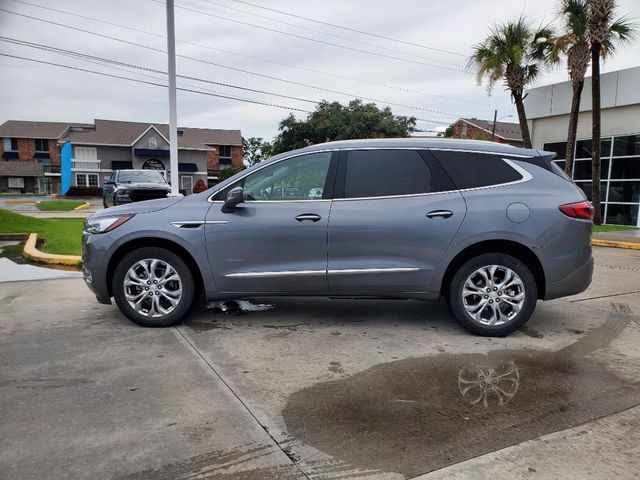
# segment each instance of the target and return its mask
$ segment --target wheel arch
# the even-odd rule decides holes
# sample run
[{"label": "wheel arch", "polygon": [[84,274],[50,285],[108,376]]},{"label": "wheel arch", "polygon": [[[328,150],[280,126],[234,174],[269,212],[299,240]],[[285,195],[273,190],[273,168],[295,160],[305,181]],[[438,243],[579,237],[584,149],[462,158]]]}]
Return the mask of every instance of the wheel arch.
[{"label": "wheel arch", "polygon": [[536,282],[538,293],[538,298],[543,299],[545,295],[546,283],[544,270],[540,261],[534,252],[526,246],[520,243],[509,240],[486,240],[468,246],[457,254],[448,265],[440,285],[440,293],[444,296],[448,296],[452,279],[459,268],[467,261],[479,255],[489,253],[501,253],[511,255],[517,258],[528,266],[531,270]]},{"label": "wheel arch", "polygon": [[112,285],[113,277],[116,268],[121,259],[127,254],[139,248],[148,247],[152,247],[163,248],[177,255],[186,263],[192,274],[196,286],[195,299],[204,292],[204,282],[202,273],[193,256],[183,247],[174,241],[168,239],[156,237],[140,237],[128,241],[119,246],[110,259],[107,269],[107,286],[110,296],[113,296]]}]

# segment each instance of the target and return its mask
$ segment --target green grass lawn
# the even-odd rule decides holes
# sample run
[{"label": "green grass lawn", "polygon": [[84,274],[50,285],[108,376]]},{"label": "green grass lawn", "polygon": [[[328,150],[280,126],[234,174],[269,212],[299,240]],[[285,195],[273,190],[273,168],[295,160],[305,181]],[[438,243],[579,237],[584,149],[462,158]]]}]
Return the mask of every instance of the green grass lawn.
[{"label": "green grass lawn", "polygon": [[597,233],[604,232],[622,231],[627,230],[635,230],[638,228],[630,226],[612,225],[594,225],[593,231]]},{"label": "green grass lawn", "polygon": [[51,218],[43,219],[30,217],[17,214],[0,208],[0,233],[37,233],[39,239],[44,240],[44,244],[38,248],[47,253],[81,255],[81,242],[82,226],[84,219],[80,218]]},{"label": "green grass lawn", "polygon": [[78,207],[84,204],[86,202],[77,200],[43,200],[36,204],[37,208],[42,211],[68,211],[73,210]]}]

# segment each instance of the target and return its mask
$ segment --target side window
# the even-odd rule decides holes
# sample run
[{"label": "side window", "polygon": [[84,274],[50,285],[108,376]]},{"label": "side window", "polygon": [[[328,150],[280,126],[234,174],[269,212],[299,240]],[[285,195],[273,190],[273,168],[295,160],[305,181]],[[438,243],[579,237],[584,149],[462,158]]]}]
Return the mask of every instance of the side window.
[{"label": "side window", "polygon": [[432,174],[427,164],[418,151],[414,150],[368,150],[348,151],[347,158],[345,184],[345,198],[359,198],[428,193],[432,191]]},{"label": "side window", "polygon": [[315,200],[322,199],[324,194],[326,181],[329,174],[332,152],[322,152],[303,155],[278,162],[263,168],[224,189],[215,198],[219,200],[224,200],[229,190],[238,186],[243,186],[246,200],[252,201]]},{"label": "side window", "polygon": [[439,161],[451,178],[458,189],[474,188],[502,184],[511,182],[521,180],[522,176],[499,156],[490,154],[455,151],[443,151],[433,150],[432,153]]}]

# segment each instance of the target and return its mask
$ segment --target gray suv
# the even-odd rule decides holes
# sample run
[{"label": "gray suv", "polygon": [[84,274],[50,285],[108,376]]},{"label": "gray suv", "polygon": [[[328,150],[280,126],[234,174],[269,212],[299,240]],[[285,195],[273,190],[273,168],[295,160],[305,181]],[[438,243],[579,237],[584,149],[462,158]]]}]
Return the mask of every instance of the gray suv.
[{"label": "gray suv", "polygon": [[101,303],[110,303],[111,296],[126,316],[142,326],[159,327],[176,324],[199,302],[258,296],[322,296],[354,298],[446,299],[454,316],[467,329],[480,335],[505,335],[521,327],[531,317],[538,299],[548,300],[581,292],[591,283],[593,264],[590,242],[593,210],[583,193],[552,161],[553,153],[486,142],[430,139],[385,139],[331,142],[281,154],[241,172],[201,194],[129,204],[101,211],[85,221],[83,237],[84,279]]}]

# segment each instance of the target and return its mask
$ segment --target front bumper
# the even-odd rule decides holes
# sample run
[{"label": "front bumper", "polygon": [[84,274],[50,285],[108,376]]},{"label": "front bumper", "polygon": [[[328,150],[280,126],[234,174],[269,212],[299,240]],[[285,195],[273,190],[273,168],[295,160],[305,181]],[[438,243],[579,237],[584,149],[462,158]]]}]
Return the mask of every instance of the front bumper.
[{"label": "front bumper", "polygon": [[83,277],[88,288],[95,294],[98,301],[104,304],[111,304],[110,296],[107,281],[107,262],[104,261],[108,247],[112,244],[112,240],[109,234],[89,234],[83,233],[82,243]]},{"label": "front bumper", "polygon": [[594,266],[594,260],[591,256],[588,261],[577,269],[559,281],[553,282],[547,282],[545,293],[544,300],[548,300],[577,294],[582,292],[588,288],[592,281]]}]

